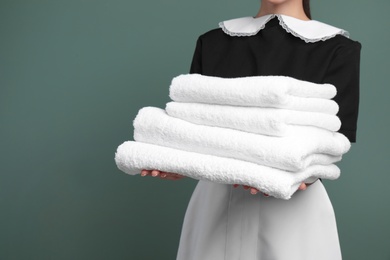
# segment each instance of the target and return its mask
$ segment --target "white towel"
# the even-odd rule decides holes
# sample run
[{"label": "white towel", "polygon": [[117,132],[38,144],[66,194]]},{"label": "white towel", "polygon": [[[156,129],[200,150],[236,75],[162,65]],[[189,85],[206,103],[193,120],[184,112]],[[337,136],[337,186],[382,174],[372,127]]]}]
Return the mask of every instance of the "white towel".
[{"label": "white towel", "polygon": [[281,137],[276,137],[254,134],[232,129],[194,124],[187,121],[169,116],[163,109],[155,107],[145,107],[140,109],[136,117],[133,122],[134,128],[134,140],[183,150],[226,157],[234,158],[268,166],[293,171],[298,171],[312,165],[320,164],[325,165],[341,160],[341,155],[347,152],[350,147],[350,142],[344,135],[314,127],[300,126],[296,126],[291,136]]},{"label": "white towel", "polygon": [[289,199],[302,182],[311,182],[318,178],[330,179],[332,180],[338,178],[340,174],[339,168],[335,165],[331,165],[323,166],[319,165],[311,166],[300,172],[293,173],[280,170],[234,159],[226,158],[215,156],[184,151],[166,147],[138,142],[128,141],[120,145],[117,150],[115,156],[115,160],[119,169],[131,175],[139,174],[142,169],[157,169],[163,171],[178,173],[196,179],[228,184],[239,184],[248,185],[277,198],[285,199]]},{"label": "white towel", "polygon": [[333,131],[338,131],[341,125],[341,121],[336,115],[332,115],[321,113],[272,108],[234,106],[198,103],[170,102],[166,104],[165,109],[168,115],[188,121],[197,124],[229,128],[254,133],[275,136],[283,136],[290,135],[295,125],[313,126]]},{"label": "white towel", "polygon": [[294,110],[317,112],[331,114],[335,115],[338,111],[338,106],[336,102],[330,99],[336,95],[336,88],[330,84],[318,84],[306,81],[298,80],[294,78],[285,76],[257,76],[234,78],[225,78],[206,76],[198,74],[185,74],[173,78],[170,87],[170,98],[174,101],[182,102],[230,105],[251,106],[267,107],[284,108]]}]

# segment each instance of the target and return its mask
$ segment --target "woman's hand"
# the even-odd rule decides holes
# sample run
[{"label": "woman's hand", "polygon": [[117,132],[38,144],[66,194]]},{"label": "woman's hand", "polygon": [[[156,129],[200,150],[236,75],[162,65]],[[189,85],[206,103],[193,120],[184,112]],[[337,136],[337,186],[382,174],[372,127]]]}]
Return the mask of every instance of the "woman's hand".
[{"label": "woman's hand", "polygon": [[[258,193],[259,191],[259,190],[253,187],[245,185],[242,185],[244,189],[249,190],[250,190],[250,193],[254,195]],[[301,183],[301,184],[298,189],[301,190],[307,190],[305,189],[313,183],[308,184],[310,183]],[[236,188],[241,185],[237,184],[234,184],[233,187]],[[269,195],[265,193],[261,193],[266,197],[270,196]]]},{"label": "woman's hand", "polygon": [[175,173],[159,171],[160,170],[147,170],[143,169],[141,172],[141,175],[142,177],[150,175],[150,176],[154,177],[158,177],[163,179],[174,180],[178,180],[184,178],[185,176]]}]

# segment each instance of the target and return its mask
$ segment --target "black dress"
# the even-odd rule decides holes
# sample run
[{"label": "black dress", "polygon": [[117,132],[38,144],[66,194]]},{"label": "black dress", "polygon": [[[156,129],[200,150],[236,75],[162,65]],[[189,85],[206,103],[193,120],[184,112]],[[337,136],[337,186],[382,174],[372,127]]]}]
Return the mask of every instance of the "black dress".
[{"label": "black dress", "polygon": [[234,77],[264,75],[283,75],[317,83],[330,83],[336,86],[338,93],[334,99],[339,105],[339,117],[342,122],[340,132],[347,136],[351,142],[355,142],[359,99],[359,67],[361,44],[342,35],[337,35],[329,40],[308,43],[286,31],[280,24],[276,17],[266,23],[265,28],[259,31],[256,35],[248,37],[233,37],[226,34],[220,29],[215,29],[208,32],[199,37],[191,66],[190,72],[211,76],[228,77]]},{"label": "black dress", "polygon": [[[322,183],[318,180],[304,191],[297,191],[291,199],[287,201],[261,195],[252,195],[244,189],[205,181],[199,181],[189,203],[183,225],[177,260],[294,260],[340,260],[341,256],[336,223],[332,205]],[[340,106],[338,115],[343,123],[340,132],[347,136],[351,142],[355,142],[359,97],[359,77],[360,43],[339,34],[312,42],[307,42],[282,25],[281,16],[274,16],[253,36],[231,36],[220,28],[209,31],[198,38],[190,72],[222,77],[237,77],[263,75],[284,75],[317,83],[330,83],[336,86],[338,93],[334,99]]]}]

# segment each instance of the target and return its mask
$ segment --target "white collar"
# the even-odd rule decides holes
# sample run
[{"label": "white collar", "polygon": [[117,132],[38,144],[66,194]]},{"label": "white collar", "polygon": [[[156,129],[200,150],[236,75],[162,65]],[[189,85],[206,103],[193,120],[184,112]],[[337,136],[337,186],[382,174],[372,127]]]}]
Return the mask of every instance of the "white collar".
[{"label": "white collar", "polygon": [[349,32],[315,20],[301,20],[290,16],[279,14],[269,14],[257,18],[251,17],[243,17],[220,22],[219,25],[225,33],[231,36],[250,36],[255,35],[264,28],[266,23],[275,17],[277,17],[281,26],[289,33],[307,42],[311,42],[324,41],[333,37],[339,34],[349,38]]}]

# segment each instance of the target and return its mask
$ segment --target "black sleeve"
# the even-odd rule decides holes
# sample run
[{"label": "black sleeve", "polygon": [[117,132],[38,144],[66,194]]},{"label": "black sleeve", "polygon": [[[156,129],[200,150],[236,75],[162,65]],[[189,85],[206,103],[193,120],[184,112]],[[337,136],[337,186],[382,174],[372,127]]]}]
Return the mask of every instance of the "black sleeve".
[{"label": "black sleeve", "polygon": [[327,71],[324,82],[333,84],[337,90],[337,94],[334,99],[338,103],[339,107],[338,117],[340,118],[342,124],[339,132],[343,134],[352,142],[356,142],[356,136],[358,115],[359,103],[360,59],[361,45],[358,41],[353,41],[352,44],[345,45],[338,50]]},{"label": "black sleeve", "polygon": [[201,48],[202,50],[201,38],[199,37],[196,43],[196,47],[194,52],[192,61],[190,69],[190,73],[192,74],[196,73],[198,74],[202,74],[202,61]]}]

